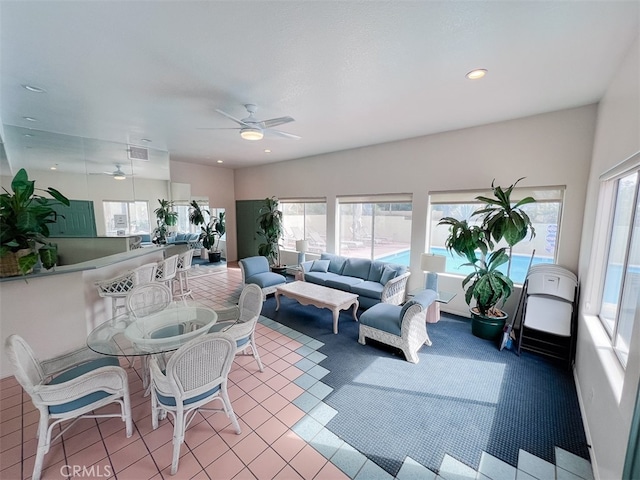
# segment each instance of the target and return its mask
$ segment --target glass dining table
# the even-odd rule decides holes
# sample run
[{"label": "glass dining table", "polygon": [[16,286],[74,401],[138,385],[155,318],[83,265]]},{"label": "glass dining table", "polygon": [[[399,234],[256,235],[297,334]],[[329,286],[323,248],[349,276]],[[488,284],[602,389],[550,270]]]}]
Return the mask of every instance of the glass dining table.
[{"label": "glass dining table", "polygon": [[144,356],[167,353],[175,350],[189,341],[208,332],[211,327],[217,322],[218,316],[213,309],[193,302],[181,301],[174,301],[165,308],[157,312],[144,316],[138,316],[130,312],[121,314],[101,324],[90,333],[87,339],[87,345],[91,350],[104,355],[129,357]]}]

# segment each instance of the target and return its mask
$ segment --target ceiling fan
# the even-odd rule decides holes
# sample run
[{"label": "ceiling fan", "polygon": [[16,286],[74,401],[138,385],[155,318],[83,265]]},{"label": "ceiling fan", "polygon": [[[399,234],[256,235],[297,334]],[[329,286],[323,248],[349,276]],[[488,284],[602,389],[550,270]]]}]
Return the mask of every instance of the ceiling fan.
[{"label": "ceiling fan", "polygon": [[108,172],[106,171],[99,173],[92,173],[90,174],[97,175],[107,175],[112,177],[113,179],[118,180],[124,180],[129,177],[134,176],[132,175],[128,175],[121,169],[121,165],[117,164],[115,165],[116,169],[116,170],[112,172]]},{"label": "ceiling fan", "polygon": [[254,104],[246,104],[244,105],[249,115],[245,118],[239,119],[217,108],[216,111],[237,123],[240,127],[233,128],[240,130],[240,135],[243,139],[252,141],[261,140],[264,136],[265,132],[286,138],[297,139],[301,138],[300,136],[272,129],[274,127],[295,121],[292,117],[288,116],[281,117],[264,120],[258,120],[255,116],[258,107]]}]

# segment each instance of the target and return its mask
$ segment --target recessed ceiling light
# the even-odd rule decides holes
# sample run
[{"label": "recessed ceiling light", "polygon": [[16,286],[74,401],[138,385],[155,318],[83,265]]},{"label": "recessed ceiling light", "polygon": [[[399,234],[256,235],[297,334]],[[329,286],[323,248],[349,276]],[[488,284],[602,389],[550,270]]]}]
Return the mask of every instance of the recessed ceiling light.
[{"label": "recessed ceiling light", "polygon": [[271,150],[269,149],[265,149],[264,152],[267,153],[271,153]]},{"label": "recessed ceiling light", "polygon": [[32,117],[24,116],[23,119],[30,122],[37,122],[37,119],[36,119]]},{"label": "recessed ceiling light", "polygon": [[31,92],[38,93],[45,93],[47,92],[43,89],[39,87],[33,86],[34,85],[23,84],[22,87]]},{"label": "recessed ceiling light", "polygon": [[25,137],[30,138],[34,137],[34,135],[32,134],[27,133],[22,135]]},{"label": "recessed ceiling light", "polygon": [[486,75],[488,71],[485,69],[474,69],[466,74],[466,78],[470,79],[471,80],[476,80],[482,78]]},{"label": "recessed ceiling light", "polygon": [[52,166],[51,165],[50,170],[57,170],[57,166]]},{"label": "recessed ceiling light", "polygon": [[152,140],[147,138],[141,138],[140,140],[141,142],[150,143],[152,142]]},{"label": "recessed ceiling light", "polygon": [[224,163],[223,160],[219,160],[221,159],[217,160],[217,163],[220,164]]}]

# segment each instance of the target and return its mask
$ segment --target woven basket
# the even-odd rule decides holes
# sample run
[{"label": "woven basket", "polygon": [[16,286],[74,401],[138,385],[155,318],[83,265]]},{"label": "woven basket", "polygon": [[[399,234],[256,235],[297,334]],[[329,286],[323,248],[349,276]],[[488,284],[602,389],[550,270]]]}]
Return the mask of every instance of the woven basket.
[{"label": "woven basket", "polygon": [[[15,252],[10,252],[4,256],[0,257],[0,277],[8,277],[21,275],[18,264],[18,259],[31,253],[31,249],[22,249]],[[34,270],[32,268],[26,273],[30,273]]]}]

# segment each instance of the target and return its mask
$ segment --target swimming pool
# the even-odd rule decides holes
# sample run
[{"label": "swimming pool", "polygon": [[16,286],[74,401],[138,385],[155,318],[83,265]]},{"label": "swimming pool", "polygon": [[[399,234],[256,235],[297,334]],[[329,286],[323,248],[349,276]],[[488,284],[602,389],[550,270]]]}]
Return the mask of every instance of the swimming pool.
[{"label": "swimming pool", "polygon": [[[465,263],[467,263],[466,259],[459,257],[453,257],[445,248],[431,248],[431,253],[446,256],[446,272],[458,274],[465,276],[473,271],[472,267],[468,266],[461,266]],[[523,283],[527,272],[530,256],[514,254],[512,260],[510,278],[516,283]],[[395,253],[378,258],[376,260],[408,266],[410,259],[410,249]],[[532,264],[553,263],[553,259],[545,257],[535,257]],[[502,273],[506,273],[507,264],[500,267]]]}]

